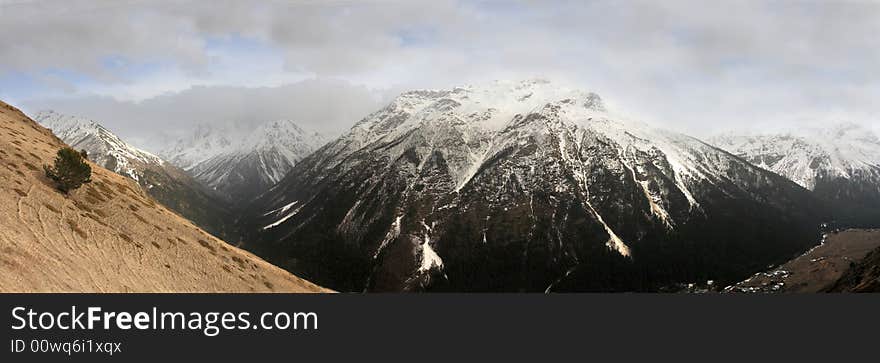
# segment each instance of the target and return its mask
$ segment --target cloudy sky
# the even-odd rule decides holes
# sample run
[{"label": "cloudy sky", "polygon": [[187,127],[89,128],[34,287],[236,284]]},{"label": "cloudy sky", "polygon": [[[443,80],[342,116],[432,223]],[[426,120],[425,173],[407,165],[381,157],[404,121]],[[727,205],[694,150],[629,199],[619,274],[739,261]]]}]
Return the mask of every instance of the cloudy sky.
[{"label": "cloudy sky", "polygon": [[32,112],[47,108],[94,118],[134,142],[149,146],[159,135],[173,134],[198,122],[256,122],[288,117],[321,131],[340,132],[399,92],[411,88],[440,88],[499,79],[545,78],[564,81],[598,93],[613,107],[642,120],[702,136],[729,128],[758,128],[841,121],[855,122],[880,129],[880,1],[653,1],[306,1],[97,1],[36,1],[0,0],[0,98]]}]

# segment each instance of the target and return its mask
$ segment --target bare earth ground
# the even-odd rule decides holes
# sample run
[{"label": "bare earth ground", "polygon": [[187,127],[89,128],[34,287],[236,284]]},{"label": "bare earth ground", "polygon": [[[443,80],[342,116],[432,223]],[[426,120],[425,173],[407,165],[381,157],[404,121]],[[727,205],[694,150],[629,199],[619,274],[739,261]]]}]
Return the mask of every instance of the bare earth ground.
[{"label": "bare earth ground", "polygon": [[324,292],[328,291],[272,265],[249,253],[229,245],[205,232],[188,221],[158,204],[141,190],[134,181],[92,164],[92,182],[66,196],[57,191],[43,173],[42,165],[51,163],[57,150],[65,145],[48,130],[35,123],[18,110],[0,101],[0,292]]},{"label": "bare earth ground", "polygon": [[804,254],[772,270],[755,274],[750,278],[725,290],[733,292],[791,292],[800,293],[821,292],[826,290],[842,277],[853,266],[861,261],[870,252],[880,247],[880,230],[848,230],[836,233],[827,233],[825,242]]}]

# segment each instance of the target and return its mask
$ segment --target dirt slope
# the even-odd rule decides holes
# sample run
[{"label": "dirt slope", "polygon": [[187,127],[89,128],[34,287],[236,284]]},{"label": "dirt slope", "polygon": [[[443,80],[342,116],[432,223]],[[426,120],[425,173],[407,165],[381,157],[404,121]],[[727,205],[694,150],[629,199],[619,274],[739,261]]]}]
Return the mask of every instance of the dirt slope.
[{"label": "dirt slope", "polygon": [[[869,253],[865,258],[858,262],[854,262],[850,264],[850,268],[844,273],[842,277],[829,287],[826,291],[831,292],[866,292],[880,293],[880,246]],[[872,238],[880,244],[880,230],[874,229],[869,237]]]},{"label": "dirt slope", "polygon": [[325,290],[226,243],[210,235],[183,218],[161,206],[143,192],[133,181],[93,164],[92,182],[66,196],[57,191],[43,173],[41,165],[51,163],[57,150],[65,145],[49,131],[28,118],[18,110],[0,101],[0,292],[321,292]]},{"label": "dirt slope", "polygon": [[[826,291],[857,291],[861,283],[865,282],[864,289],[870,288],[872,279],[869,274],[880,271],[876,266],[873,270],[871,265],[880,263],[877,252],[871,254],[872,250],[880,251],[880,230],[864,229],[851,229],[827,234],[824,243],[772,270],[755,274],[750,278],[731,287],[728,291],[739,292],[781,292],[812,293]],[[863,277],[863,272],[868,274]]]}]

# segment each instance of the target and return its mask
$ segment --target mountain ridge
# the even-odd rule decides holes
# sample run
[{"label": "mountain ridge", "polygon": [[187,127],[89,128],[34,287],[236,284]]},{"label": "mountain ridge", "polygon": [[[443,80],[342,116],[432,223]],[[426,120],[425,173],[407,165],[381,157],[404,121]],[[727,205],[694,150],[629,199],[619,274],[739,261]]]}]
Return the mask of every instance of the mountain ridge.
[{"label": "mountain ridge", "polygon": [[712,141],[719,146],[761,167],[786,177],[810,190],[818,197],[830,203],[839,222],[846,226],[865,227],[878,226],[880,219],[880,139],[868,129],[849,123],[841,123],[820,128],[803,128],[796,130],[771,133],[743,134],[730,133],[713,137]]},{"label": "mountain ridge", "polygon": [[96,121],[74,116],[61,114],[53,111],[43,111],[34,114],[34,120],[50,129],[61,139],[76,149],[87,150],[90,160],[110,170],[133,179],[149,194],[166,206],[187,218],[192,220],[210,232],[232,240],[238,240],[238,234],[229,227],[235,219],[230,205],[214,192],[203,186],[194,178],[156,155],[133,146]]},{"label": "mountain ridge", "polygon": [[[247,200],[260,194],[281,179],[297,162],[326,142],[324,135],[304,130],[292,120],[277,120],[265,123],[237,139],[231,135],[243,133],[226,127],[220,127],[213,129],[203,126],[197,127],[192,136],[181,138],[163,154],[186,170],[194,177],[209,187],[227,196],[233,201]],[[200,139],[197,135],[205,136]]]}]

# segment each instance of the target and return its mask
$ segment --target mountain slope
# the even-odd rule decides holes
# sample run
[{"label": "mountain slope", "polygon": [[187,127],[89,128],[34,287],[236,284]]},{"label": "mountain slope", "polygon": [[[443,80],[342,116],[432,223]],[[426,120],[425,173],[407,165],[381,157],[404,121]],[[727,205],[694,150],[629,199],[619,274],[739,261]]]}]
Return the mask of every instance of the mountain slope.
[{"label": "mountain slope", "polygon": [[286,268],[340,290],[543,291],[656,290],[669,283],[705,279],[734,282],[770,263],[787,259],[817,241],[816,225],[825,217],[808,192],[787,180],[693,138],[617,119],[607,111],[597,94],[562,88],[542,80],[515,83],[497,82],[488,86],[407,92],[295,166],[287,177],[251,205],[246,228],[254,232],[254,251]]},{"label": "mountain slope", "polygon": [[326,142],[325,137],[317,133],[305,131],[292,121],[282,120],[264,124],[243,137],[239,136],[242,141],[232,141],[237,139],[234,131],[221,127],[214,129],[205,126],[197,128],[195,135],[179,140],[166,156],[186,169],[190,174],[210,187],[233,200],[248,200],[262,193],[281,179],[296,163]]},{"label": "mountain slope", "polygon": [[[834,286],[844,281],[848,287],[841,286],[841,291],[848,291],[859,284],[860,279],[847,278],[848,274],[854,278],[863,272],[872,273],[872,268],[863,269],[856,266],[869,266],[877,263],[877,252],[880,252],[880,230],[851,229],[842,231],[831,229],[822,235],[822,243],[803,254],[791,260],[755,274],[743,281],[724,288],[723,292],[746,293],[814,293],[835,290]],[[873,273],[880,271],[880,266],[873,268]]]},{"label": "mountain slope", "polygon": [[57,150],[66,144],[13,107],[0,102],[0,238],[0,292],[239,292],[262,291],[315,292],[324,290],[212,236],[155,202],[130,179],[93,164],[92,182],[66,196],[57,191],[39,168],[52,161]]},{"label": "mountain slope", "polygon": [[880,139],[869,130],[853,124],[841,124],[822,129],[807,128],[785,133],[752,135],[726,134],[711,139],[715,144],[755,164],[784,176],[809,189],[832,205],[837,219],[844,225],[869,227],[880,225]]},{"label": "mountain slope", "polygon": [[[866,293],[871,292],[876,293],[880,292],[880,248],[876,248],[868,253],[864,258],[857,262],[851,262],[849,267],[840,279],[826,289],[827,292],[862,292]],[[874,241],[880,241],[880,230],[863,231],[869,234],[869,238],[873,238]]]},{"label": "mountain slope", "polygon": [[237,240],[237,236],[229,226],[235,220],[229,206],[218,195],[204,187],[196,180],[180,169],[166,162],[157,156],[137,148],[125,142],[106,128],[91,120],[61,114],[51,111],[44,111],[36,114],[34,120],[51,130],[66,143],[77,149],[83,149],[88,152],[89,158],[97,164],[119,174],[133,179],[156,200],[212,233],[222,237]]}]

